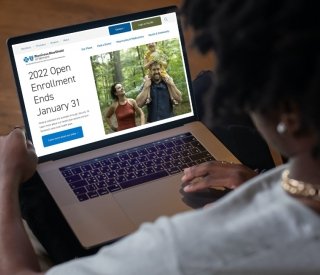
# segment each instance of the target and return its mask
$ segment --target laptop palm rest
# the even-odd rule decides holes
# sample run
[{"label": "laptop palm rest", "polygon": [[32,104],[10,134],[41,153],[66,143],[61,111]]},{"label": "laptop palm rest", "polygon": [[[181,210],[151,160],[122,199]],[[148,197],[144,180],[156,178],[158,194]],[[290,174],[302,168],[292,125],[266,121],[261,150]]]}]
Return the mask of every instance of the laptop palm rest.
[{"label": "laptop palm rest", "polygon": [[113,196],[120,206],[135,224],[138,225],[146,221],[153,221],[160,216],[166,215],[167,217],[183,211],[192,209],[182,201],[182,196],[179,191],[181,187],[181,173],[180,173],[168,178],[162,179],[133,188],[124,192],[114,193]]},{"label": "laptop palm rest", "polygon": [[114,240],[127,235],[138,228],[122,210],[112,196],[108,196],[103,198],[98,198],[94,201],[90,200],[83,203],[74,204],[63,207],[63,213],[65,216],[67,221],[69,221],[74,232],[84,247],[88,248],[92,246],[92,244],[99,244]]}]

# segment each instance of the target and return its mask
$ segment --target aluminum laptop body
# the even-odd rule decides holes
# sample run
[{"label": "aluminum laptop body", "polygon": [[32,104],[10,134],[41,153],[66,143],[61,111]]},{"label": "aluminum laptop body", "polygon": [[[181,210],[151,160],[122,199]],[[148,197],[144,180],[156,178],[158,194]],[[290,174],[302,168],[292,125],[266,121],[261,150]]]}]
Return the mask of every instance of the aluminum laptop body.
[{"label": "aluminum laptop body", "polygon": [[[176,7],[166,7],[158,9],[26,35],[8,39],[8,46],[27,134],[33,142],[39,158],[38,172],[76,236],[84,247],[88,248],[117,239],[130,233],[137,229],[141,223],[154,220],[163,215],[171,215],[191,209],[183,200],[180,181],[184,168],[192,164],[186,164],[186,159],[190,159],[189,155],[183,155],[181,149],[190,146],[183,143],[188,140],[199,147],[200,151],[204,148],[213,156],[206,158],[239,162],[204,125],[198,121],[192,91],[184,43]],[[183,102],[173,108],[174,115],[170,118],[148,123],[117,132],[111,131],[105,121],[105,111],[111,103],[109,91],[112,83],[122,77],[122,81],[127,93],[127,97],[135,98],[140,91],[144,74],[141,62],[147,43],[156,43],[165,53],[169,61],[167,69],[183,96]],[[165,153],[169,155],[156,160],[152,158]],[[169,172],[164,172],[160,169],[169,165]],[[147,160],[139,164],[133,157],[138,154],[138,161]],[[148,173],[157,171],[155,179]],[[115,183],[114,179],[126,181],[125,183]],[[143,151],[138,151],[132,147],[143,147]],[[192,165],[197,164],[198,159],[194,157]],[[137,179],[138,174],[144,174],[143,179]],[[180,146],[172,149],[172,144]],[[107,176],[100,171],[107,171]],[[175,137],[183,137],[181,141]],[[139,170],[133,171],[134,166]]]}]

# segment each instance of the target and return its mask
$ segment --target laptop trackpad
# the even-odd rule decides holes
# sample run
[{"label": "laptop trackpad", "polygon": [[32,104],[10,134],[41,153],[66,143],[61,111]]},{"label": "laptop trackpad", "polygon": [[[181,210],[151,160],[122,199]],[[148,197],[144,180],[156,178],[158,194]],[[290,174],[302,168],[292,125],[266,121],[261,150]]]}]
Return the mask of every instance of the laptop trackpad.
[{"label": "laptop trackpad", "polygon": [[179,174],[174,176],[148,183],[126,190],[125,192],[113,193],[114,197],[126,214],[131,218],[133,222],[139,225],[144,222],[149,221],[153,221],[157,218],[164,215],[169,216],[191,209],[191,208],[182,201],[182,196],[179,190],[181,187],[181,174]]},{"label": "laptop trackpad", "polygon": [[62,209],[74,232],[84,247],[89,247],[119,238],[130,233],[136,229],[136,227],[123,211],[119,207],[111,195],[102,197],[94,200],[90,200],[80,203],[66,206]]}]

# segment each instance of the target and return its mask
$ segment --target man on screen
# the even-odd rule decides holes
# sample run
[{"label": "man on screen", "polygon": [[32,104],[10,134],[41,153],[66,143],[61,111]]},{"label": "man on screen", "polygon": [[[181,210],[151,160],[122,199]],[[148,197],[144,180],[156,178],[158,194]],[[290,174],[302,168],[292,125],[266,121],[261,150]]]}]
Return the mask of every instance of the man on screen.
[{"label": "man on screen", "polygon": [[147,104],[148,114],[147,122],[152,122],[172,117],[173,115],[173,110],[172,101],[170,95],[172,95],[173,99],[178,102],[181,102],[182,98],[181,93],[174,83],[172,78],[162,78],[160,73],[161,71],[161,64],[155,61],[150,66],[150,77],[146,77],[141,91],[139,95],[137,96],[136,101],[139,107],[143,107],[145,105],[149,94],[151,98],[151,102]]}]

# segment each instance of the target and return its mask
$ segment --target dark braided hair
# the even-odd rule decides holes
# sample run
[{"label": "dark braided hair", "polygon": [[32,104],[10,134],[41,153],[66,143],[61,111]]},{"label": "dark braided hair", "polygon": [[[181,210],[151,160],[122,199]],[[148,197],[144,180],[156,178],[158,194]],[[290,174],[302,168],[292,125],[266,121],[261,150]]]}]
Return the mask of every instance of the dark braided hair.
[{"label": "dark braided hair", "polygon": [[210,50],[214,50],[219,58],[216,73],[216,81],[212,98],[212,111],[216,118],[236,109],[259,112],[269,114],[276,110],[289,111],[292,104],[298,107],[301,113],[302,126],[300,134],[305,130],[312,129],[320,136],[320,17],[320,2],[315,0],[186,0],[180,9],[185,16],[186,23],[190,25],[196,30],[195,45],[204,53]]}]

